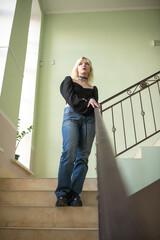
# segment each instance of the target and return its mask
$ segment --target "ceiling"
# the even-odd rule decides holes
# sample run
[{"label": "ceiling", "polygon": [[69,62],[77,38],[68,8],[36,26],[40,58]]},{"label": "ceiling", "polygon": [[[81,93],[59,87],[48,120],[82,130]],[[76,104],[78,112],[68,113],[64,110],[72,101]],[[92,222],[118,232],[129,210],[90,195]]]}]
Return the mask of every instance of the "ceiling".
[{"label": "ceiling", "polygon": [[87,12],[93,12],[104,11],[125,10],[146,9],[160,9],[160,0],[42,0],[42,5],[46,14],[62,13],[66,13]]}]

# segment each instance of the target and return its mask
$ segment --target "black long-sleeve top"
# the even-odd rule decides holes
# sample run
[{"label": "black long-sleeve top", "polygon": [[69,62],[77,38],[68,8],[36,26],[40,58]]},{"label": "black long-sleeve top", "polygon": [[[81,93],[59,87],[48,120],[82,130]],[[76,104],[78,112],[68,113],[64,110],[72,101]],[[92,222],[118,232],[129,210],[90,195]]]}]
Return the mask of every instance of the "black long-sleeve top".
[{"label": "black long-sleeve top", "polygon": [[71,77],[69,76],[67,76],[63,81],[60,86],[60,91],[62,95],[66,101],[75,111],[84,115],[90,115],[94,110],[92,106],[91,105],[87,108],[88,103],[91,98],[95,99],[96,102],[98,102],[98,90],[96,86],[93,87],[93,89],[89,88],[84,88],[79,84],[75,82],[73,82]]}]

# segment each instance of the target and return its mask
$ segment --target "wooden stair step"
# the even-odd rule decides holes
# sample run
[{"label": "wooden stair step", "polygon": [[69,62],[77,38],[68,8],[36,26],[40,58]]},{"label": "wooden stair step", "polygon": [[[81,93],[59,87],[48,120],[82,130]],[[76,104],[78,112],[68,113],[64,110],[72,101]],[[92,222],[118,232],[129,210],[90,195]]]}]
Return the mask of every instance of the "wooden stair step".
[{"label": "wooden stair step", "polygon": [[96,228],[48,228],[0,228],[0,240],[23,240],[29,240],[27,239],[34,240],[54,240],[52,239],[59,240],[85,240],[98,240],[98,229]]},{"label": "wooden stair step", "polygon": [[[57,179],[55,178],[0,178],[0,190],[43,190],[54,191],[57,187]],[[87,180],[86,178],[84,185],[83,190],[97,190],[97,179],[95,178],[88,178]]]},{"label": "wooden stair step", "polygon": [[[0,190],[0,204],[3,205],[9,205],[28,206],[45,206],[54,207],[57,199],[55,193],[52,191],[45,191],[21,190]],[[81,193],[81,197],[83,204],[83,206],[97,206],[97,191],[84,191]]]},{"label": "wooden stair step", "polygon": [[98,208],[96,207],[35,207],[13,206],[0,206],[0,227],[35,227],[58,228],[97,228],[98,224]]}]

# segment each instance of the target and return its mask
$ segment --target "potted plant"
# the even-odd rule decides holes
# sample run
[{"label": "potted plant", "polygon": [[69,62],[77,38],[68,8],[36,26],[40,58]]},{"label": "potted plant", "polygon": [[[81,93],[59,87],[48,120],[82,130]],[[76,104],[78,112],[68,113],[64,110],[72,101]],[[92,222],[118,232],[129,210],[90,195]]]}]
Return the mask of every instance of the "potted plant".
[{"label": "potted plant", "polygon": [[[19,129],[20,119],[18,119],[17,133],[16,140],[16,146],[15,151],[16,151],[19,145],[19,144],[24,137],[32,131],[33,127],[31,124],[30,128],[29,126],[25,132],[24,130],[21,132],[19,132]],[[18,160],[19,156],[18,154],[15,154],[15,159]]]}]

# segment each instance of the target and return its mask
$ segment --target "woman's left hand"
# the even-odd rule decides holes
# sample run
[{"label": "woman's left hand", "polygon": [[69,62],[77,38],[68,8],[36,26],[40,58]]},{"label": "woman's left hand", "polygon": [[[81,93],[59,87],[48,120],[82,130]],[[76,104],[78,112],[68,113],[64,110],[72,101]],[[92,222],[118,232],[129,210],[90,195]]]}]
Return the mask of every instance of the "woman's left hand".
[{"label": "woman's left hand", "polygon": [[91,104],[93,108],[100,108],[98,103],[92,98],[91,98],[88,103],[87,108],[88,108]]}]

